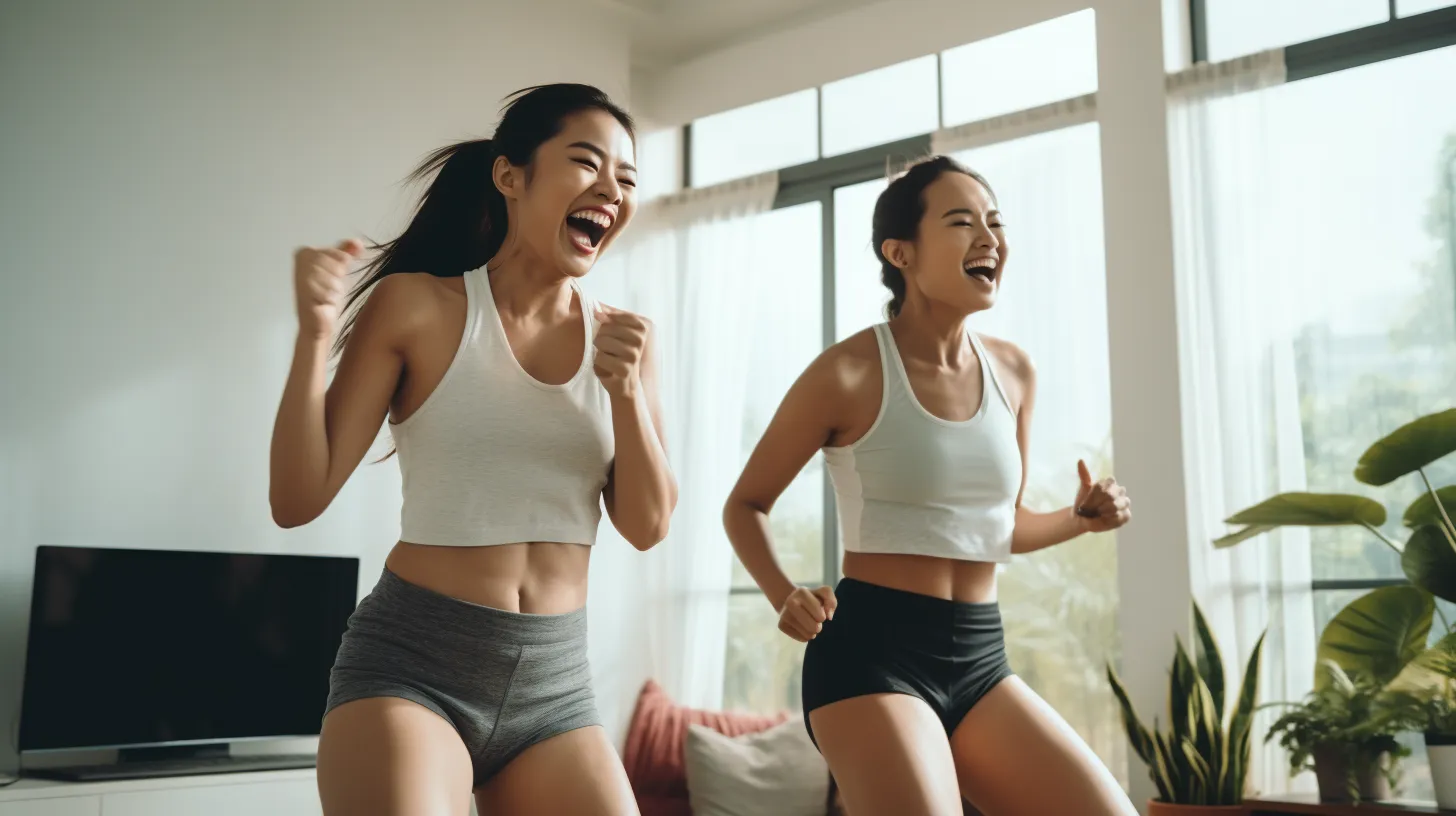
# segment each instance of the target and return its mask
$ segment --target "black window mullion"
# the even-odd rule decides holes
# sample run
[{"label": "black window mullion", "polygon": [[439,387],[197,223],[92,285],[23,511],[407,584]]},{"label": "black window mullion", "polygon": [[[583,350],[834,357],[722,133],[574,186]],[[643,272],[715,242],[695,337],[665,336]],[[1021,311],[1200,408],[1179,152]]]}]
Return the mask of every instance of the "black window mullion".
[{"label": "black window mullion", "polygon": [[1285,47],[1286,81],[1297,81],[1448,46],[1456,44],[1456,7],[1447,7],[1309,41]]},{"label": "black window mullion", "polygon": [[1194,64],[1207,62],[1209,58],[1207,31],[1207,0],[1189,0],[1188,6],[1189,20],[1189,30],[1191,45],[1191,57]]},{"label": "black window mullion", "polygon": [[[821,194],[821,251],[822,285],[821,297],[822,345],[827,348],[836,342],[837,330],[836,298],[835,207],[834,188],[824,188]],[[822,513],[822,533],[821,550],[823,561],[822,577],[825,584],[837,584],[840,565],[837,555],[838,541],[837,505],[827,465],[821,465]]]},{"label": "black window mullion", "polygon": [[1368,579],[1316,579],[1311,582],[1311,590],[1316,592],[1323,591],[1330,591],[1376,589],[1385,587],[1409,585],[1410,581],[1404,578],[1372,578]]}]

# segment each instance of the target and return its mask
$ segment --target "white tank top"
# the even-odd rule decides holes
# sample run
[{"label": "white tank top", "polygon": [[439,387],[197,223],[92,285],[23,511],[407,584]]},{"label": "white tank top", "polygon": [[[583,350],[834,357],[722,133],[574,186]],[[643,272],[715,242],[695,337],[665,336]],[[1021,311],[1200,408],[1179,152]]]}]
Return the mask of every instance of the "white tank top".
[{"label": "white tank top", "polygon": [[980,363],[983,387],[980,409],[969,421],[953,422],[932,415],[917,401],[888,324],[874,326],[880,352],[883,385],[880,411],[870,430],[852,445],[822,449],[836,494],[842,544],[847,552],[921,555],[972,561],[1009,562],[1016,501],[1021,486],[1022,466],[1016,435],[1017,421],[981,342],[973,332],[967,332]]},{"label": "white tank top", "polygon": [[569,382],[557,385],[538,382],[521,367],[510,348],[494,302],[488,272],[483,267],[463,275],[467,304],[465,328],[456,355],[437,387],[413,414],[390,428],[397,449],[403,481],[402,540],[413,543],[443,546],[486,546],[525,542],[594,543],[601,515],[601,498],[615,453],[609,398],[593,371],[594,306],[572,281],[583,314],[586,341],[582,362]]}]

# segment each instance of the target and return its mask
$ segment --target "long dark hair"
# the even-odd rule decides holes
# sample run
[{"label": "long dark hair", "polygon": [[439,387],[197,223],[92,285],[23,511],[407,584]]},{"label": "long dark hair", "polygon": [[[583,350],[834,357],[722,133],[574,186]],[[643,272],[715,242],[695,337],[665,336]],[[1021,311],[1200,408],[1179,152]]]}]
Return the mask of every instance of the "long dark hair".
[{"label": "long dark hair", "polygon": [[897,317],[904,305],[906,294],[906,282],[902,271],[885,257],[882,246],[887,239],[914,240],[918,234],[919,225],[925,213],[924,191],[944,173],[959,173],[970,177],[983,186],[994,200],[995,194],[987,179],[949,156],[937,155],[916,162],[890,183],[877,199],[872,221],[872,243],[874,254],[881,264],[881,282],[891,291],[892,298],[886,308],[888,318]]},{"label": "long dark hair", "polygon": [[411,184],[434,176],[418,203],[410,223],[396,239],[369,247],[378,254],[364,266],[346,302],[346,317],[333,349],[336,354],[345,346],[358,316],[355,307],[374,285],[387,276],[400,272],[423,272],[440,277],[456,277],[484,265],[500,251],[508,230],[506,199],[493,182],[493,163],[501,155],[516,167],[529,167],[537,147],[559,134],[568,115],[594,109],[611,114],[635,140],[635,125],[630,115],[596,87],[583,84],[559,83],[525,88],[506,97],[493,138],[462,141],[432,152],[407,178]]}]

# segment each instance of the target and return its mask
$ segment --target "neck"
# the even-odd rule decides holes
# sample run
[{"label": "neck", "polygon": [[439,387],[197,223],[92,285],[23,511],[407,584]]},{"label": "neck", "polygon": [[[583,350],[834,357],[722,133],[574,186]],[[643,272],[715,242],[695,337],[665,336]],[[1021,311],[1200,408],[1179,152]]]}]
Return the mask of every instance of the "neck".
[{"label": "neck", "polygon": [[897,316],[889,322],[901,354],[929,362],[941,367],[955,369],[974,361],[974,352],[969,343],[965,323],[969,315],[922,298],[913,296],[908,299]]},{"label": "neck", "polygon": [[518,318],[542,317],[570,313],[572,304],[570,278],[553,265],[525,252],[498,254],[488,265],[492,292],[498,313]]}]

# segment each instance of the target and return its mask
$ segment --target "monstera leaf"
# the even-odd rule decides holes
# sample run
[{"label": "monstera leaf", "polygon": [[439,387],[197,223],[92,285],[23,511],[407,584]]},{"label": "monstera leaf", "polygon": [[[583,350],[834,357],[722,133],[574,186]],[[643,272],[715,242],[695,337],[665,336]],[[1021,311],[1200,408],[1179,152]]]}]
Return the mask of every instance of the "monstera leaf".
[{"label": "monstera leaf", "polygon": [[[1331,620],[1319,638],[1317,657],[1334,663],[1350,675],[1365,675],[1383,684],[1395,678],[1407,664],[1424,650],[1431,627],[1434,605],[1431,594],[1420,588],[1409,586],[1394,586],[1374,590],[1350,603]],[[1323,688],[1331,682],[1327,672],[1317,672],[1316,687]]]},{"label": "monstera leaf", "polygon": [[1237,513],[1225,521],[1230,524],[1246,525],[1243,529],[1215,540],[1215,547],[1222,548],[1234,545],[1246,539],[1283,526],[1338,526],[1353,525],[1379,527],[1386,522],[1386,512],[1383,506],[1374,500],[1358,495],[1291,492],[1277,495]]},{"label": "monstera leaf", "polygon": [[1356,479],[1369,485],[1382,486],[1400,477],[1414,472],[1456,450],[1456,407],[1422,417],[1399,428],[1374,444],[1361,456],[1354,473]]},{"label": "monstera leaf", "polygon": [[1412,583],[1435,596],[1456,603],[1456,550],[1452,549],[1439,527],[1434,524],[1427,524],[1417,528],[1408,541],[1401,556],[1402,569]]},{"label": "monstera leaf", "polygon": [[[1404,525],[1413,529],[1429,524],[1439,524],[1442,517],[1431,494],[1427,493],[1422,495],[1406,509],[1403,519]],[[1456,485],[1441,488],[1436,491],[1447,514],[1456,520]]]}]

